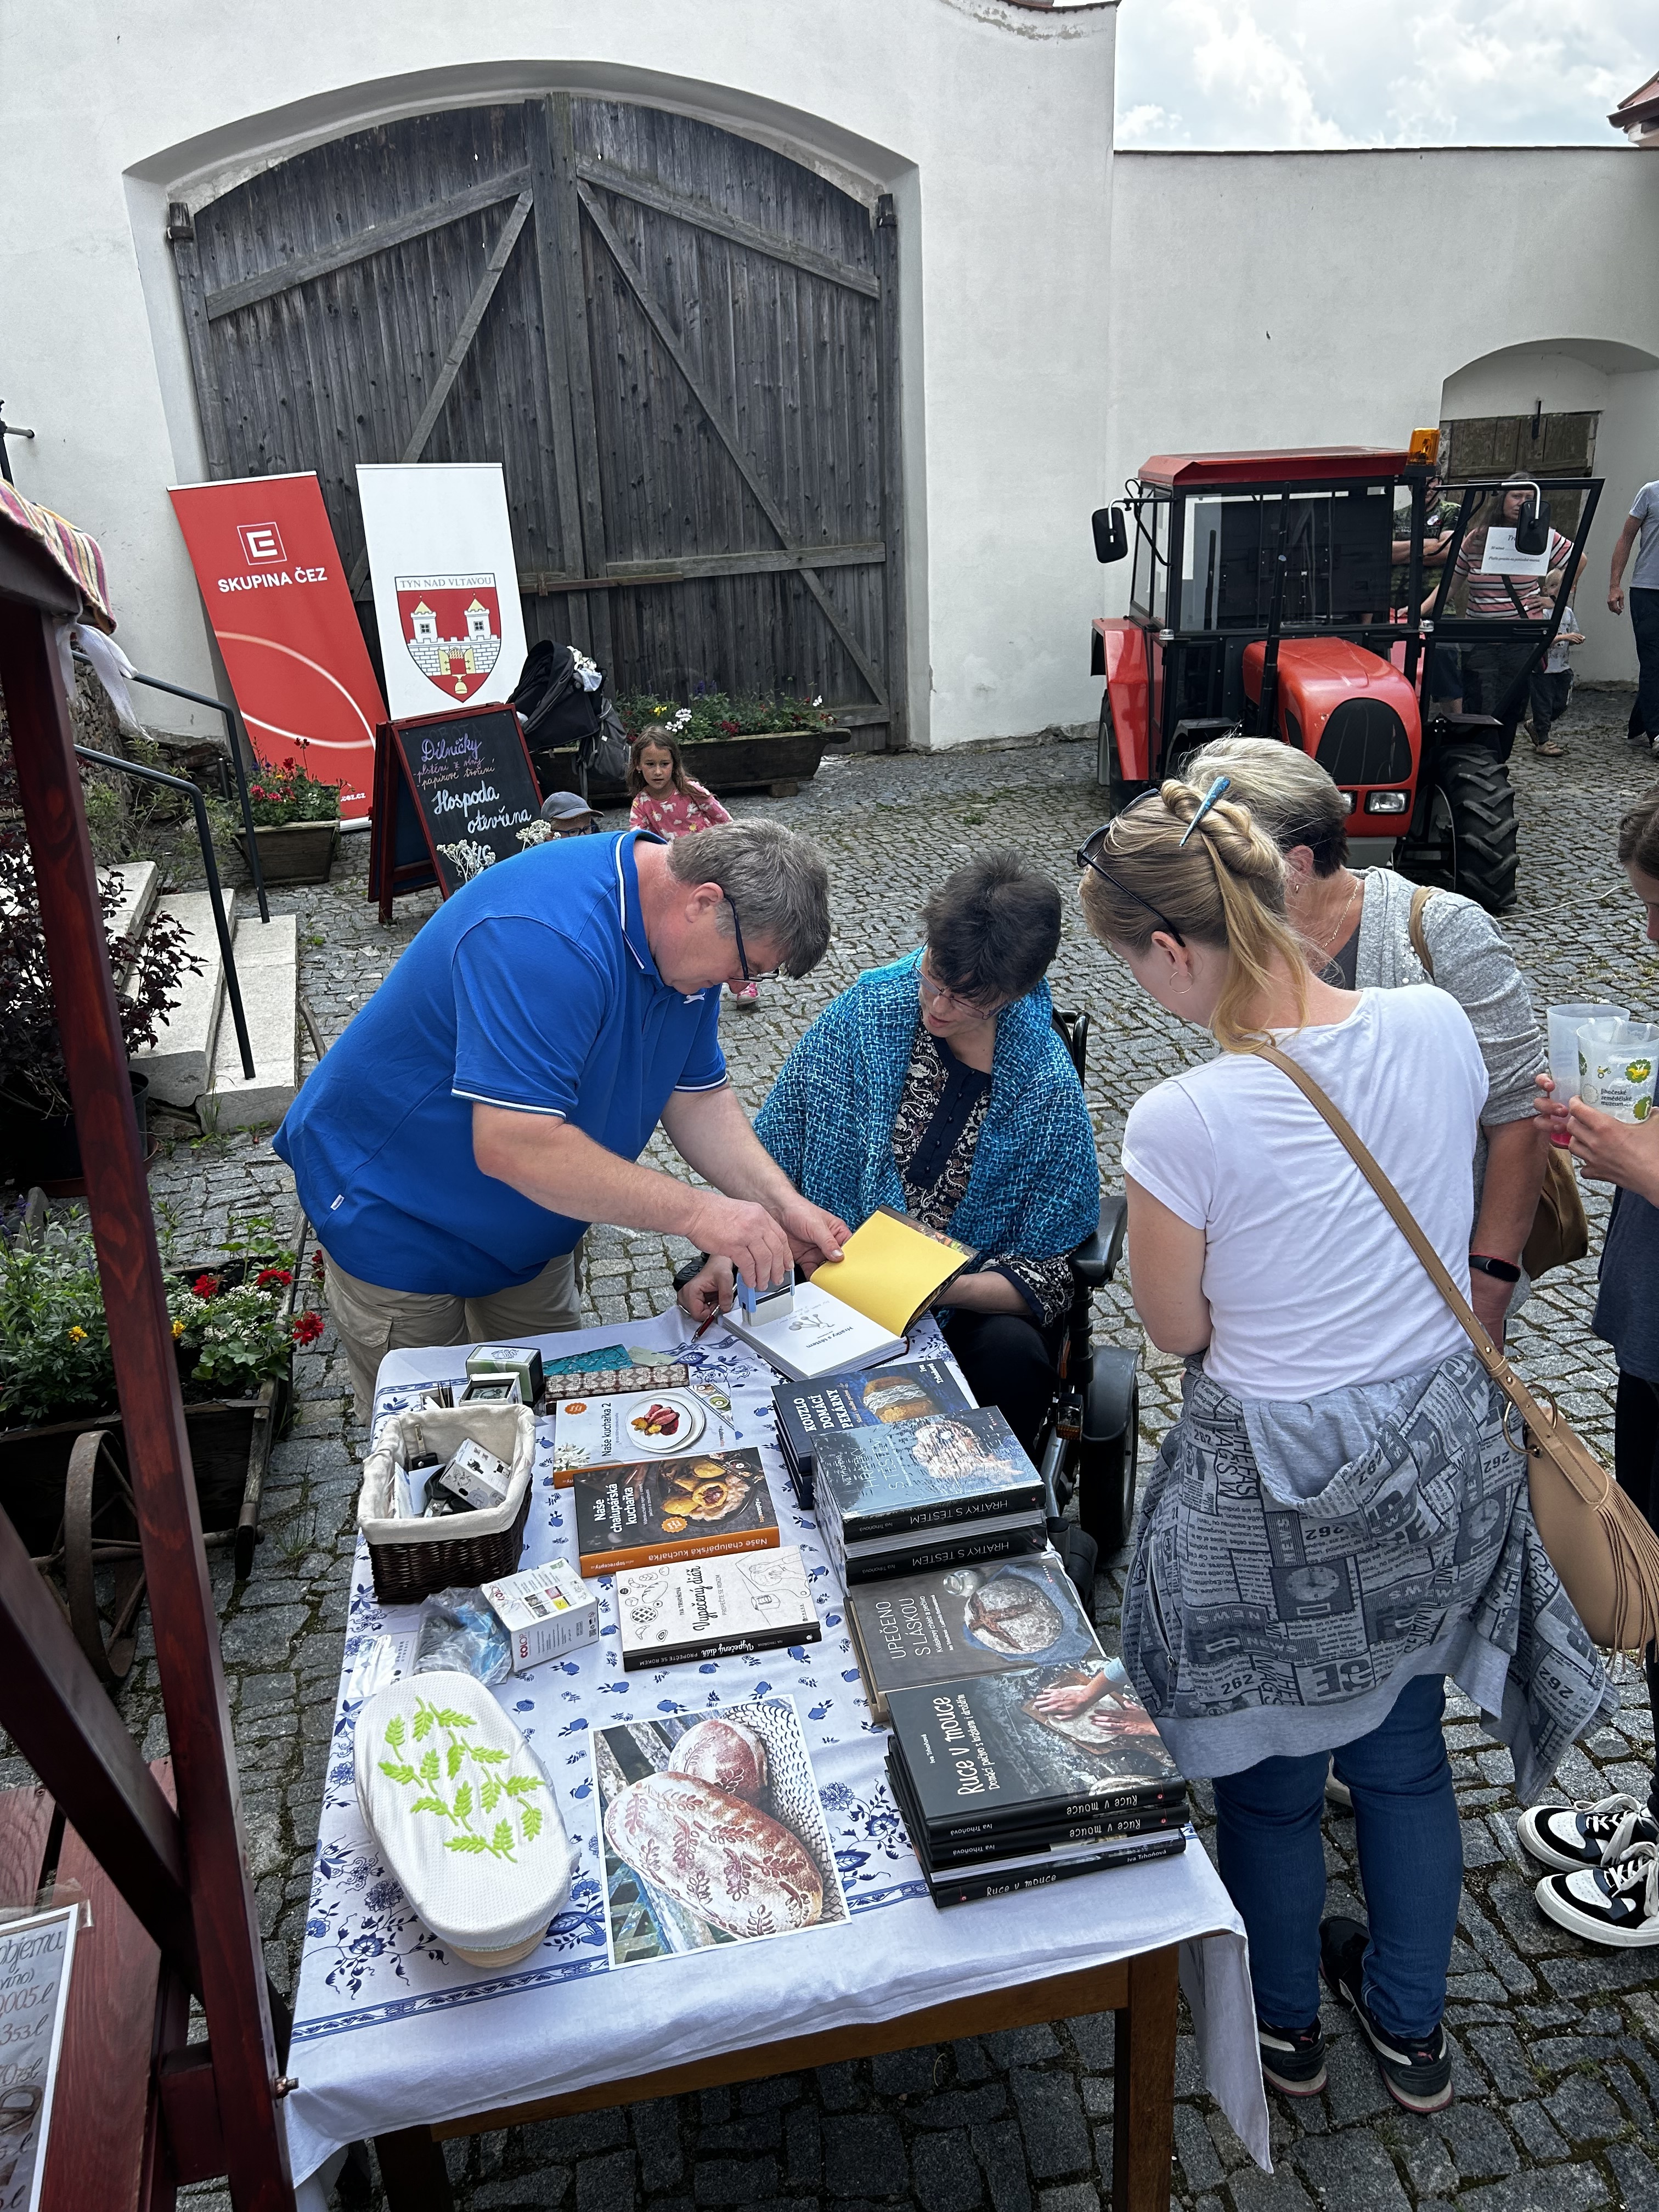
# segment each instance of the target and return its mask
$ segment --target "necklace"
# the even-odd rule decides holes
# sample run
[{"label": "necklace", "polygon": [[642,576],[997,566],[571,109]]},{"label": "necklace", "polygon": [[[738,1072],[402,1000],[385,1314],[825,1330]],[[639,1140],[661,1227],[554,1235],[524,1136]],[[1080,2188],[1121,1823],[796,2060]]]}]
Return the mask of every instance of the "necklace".
[{"label": "necklace", "polygon": [[1344,927],[1362,885],[1361,878],[1357,874],[1352,876],[1352,885],[1346,900],[1338,917],[1334,929],[1326,935],[1310,939],[1316,949],[1331,957],[1345,940]]}]

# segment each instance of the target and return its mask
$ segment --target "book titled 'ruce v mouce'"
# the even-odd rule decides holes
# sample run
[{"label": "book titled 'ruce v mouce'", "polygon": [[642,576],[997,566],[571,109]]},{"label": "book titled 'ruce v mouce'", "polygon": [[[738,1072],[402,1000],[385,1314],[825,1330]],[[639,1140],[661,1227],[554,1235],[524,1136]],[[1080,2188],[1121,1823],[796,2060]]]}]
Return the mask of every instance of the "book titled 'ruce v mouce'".
[{"label": "book titled 'ruce v mouce'", "polygon": [[582,1575],[591,1577],[677,1560],[777,1547],[781,1537],[758,1453],[752,1449],[577,1471],[570,1492]]}]

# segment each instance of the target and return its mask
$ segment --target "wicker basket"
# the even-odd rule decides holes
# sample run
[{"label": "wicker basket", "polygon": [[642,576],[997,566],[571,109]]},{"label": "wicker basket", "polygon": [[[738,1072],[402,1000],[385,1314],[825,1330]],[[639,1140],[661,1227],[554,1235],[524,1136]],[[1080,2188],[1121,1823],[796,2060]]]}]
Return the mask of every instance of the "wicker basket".
[{"label": "wicker basket", "polygon": [[[356,1517],[368,1546],[376,1596],[383,1605],[412,1603],[446,1587],[475,1587],[514,1573],[519,1565],[529,1510],[535,1437],[535,1415],[524,1406],[482,1405],[392,1415],[379,1424],[363,1474]],[[507,1496],[501,1507],[412,1522],[392,1513],[395,1460],[424,1445],[447,1457],[468,1437],[474,1440],[512,1468]]]}]

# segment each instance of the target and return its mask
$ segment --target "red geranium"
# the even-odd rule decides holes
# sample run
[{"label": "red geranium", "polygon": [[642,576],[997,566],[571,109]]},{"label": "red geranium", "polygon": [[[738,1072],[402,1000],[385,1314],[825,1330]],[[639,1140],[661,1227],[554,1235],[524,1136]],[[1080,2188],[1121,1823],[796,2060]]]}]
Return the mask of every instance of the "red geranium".
[{"label": "red geranium", "polygon": [[299,1345],[306,1345],[313,1341],[323,1334],[325,1324],[322,1316],[308,1309],[297,1316],[294,1321],[292,1332],[294,1340]]},{"label": "red geranium", "polygon": [[194,1294],[204,1300],[210,1299],[218,1295],[222,1287],[220,1279],[215,1274],[204,1273],[197,1279],[191,1287]]},{"label": "red geranium", "polygon": [[264,1288],[272,1285],[286,1286],[291,1283],[293,1279],[290,1271],[278,1267],[267,1267],[258,1273],[255,1279],[256,1287]]}]

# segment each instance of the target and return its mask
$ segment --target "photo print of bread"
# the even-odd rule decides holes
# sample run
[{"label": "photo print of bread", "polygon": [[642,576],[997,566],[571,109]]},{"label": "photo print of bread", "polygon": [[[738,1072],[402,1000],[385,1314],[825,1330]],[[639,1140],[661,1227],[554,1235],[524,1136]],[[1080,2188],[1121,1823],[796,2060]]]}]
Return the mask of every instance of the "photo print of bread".
[{"label": "photo print of bread", "polygon": [[834,1923],[848,1917],[826,1822],[795,1707],[787,1698],[767,1698],[707,1713],[614,1724],[594,1732],[592,1747],[604,1856],[608,1944],[613,1966],[622,1966]]}]

